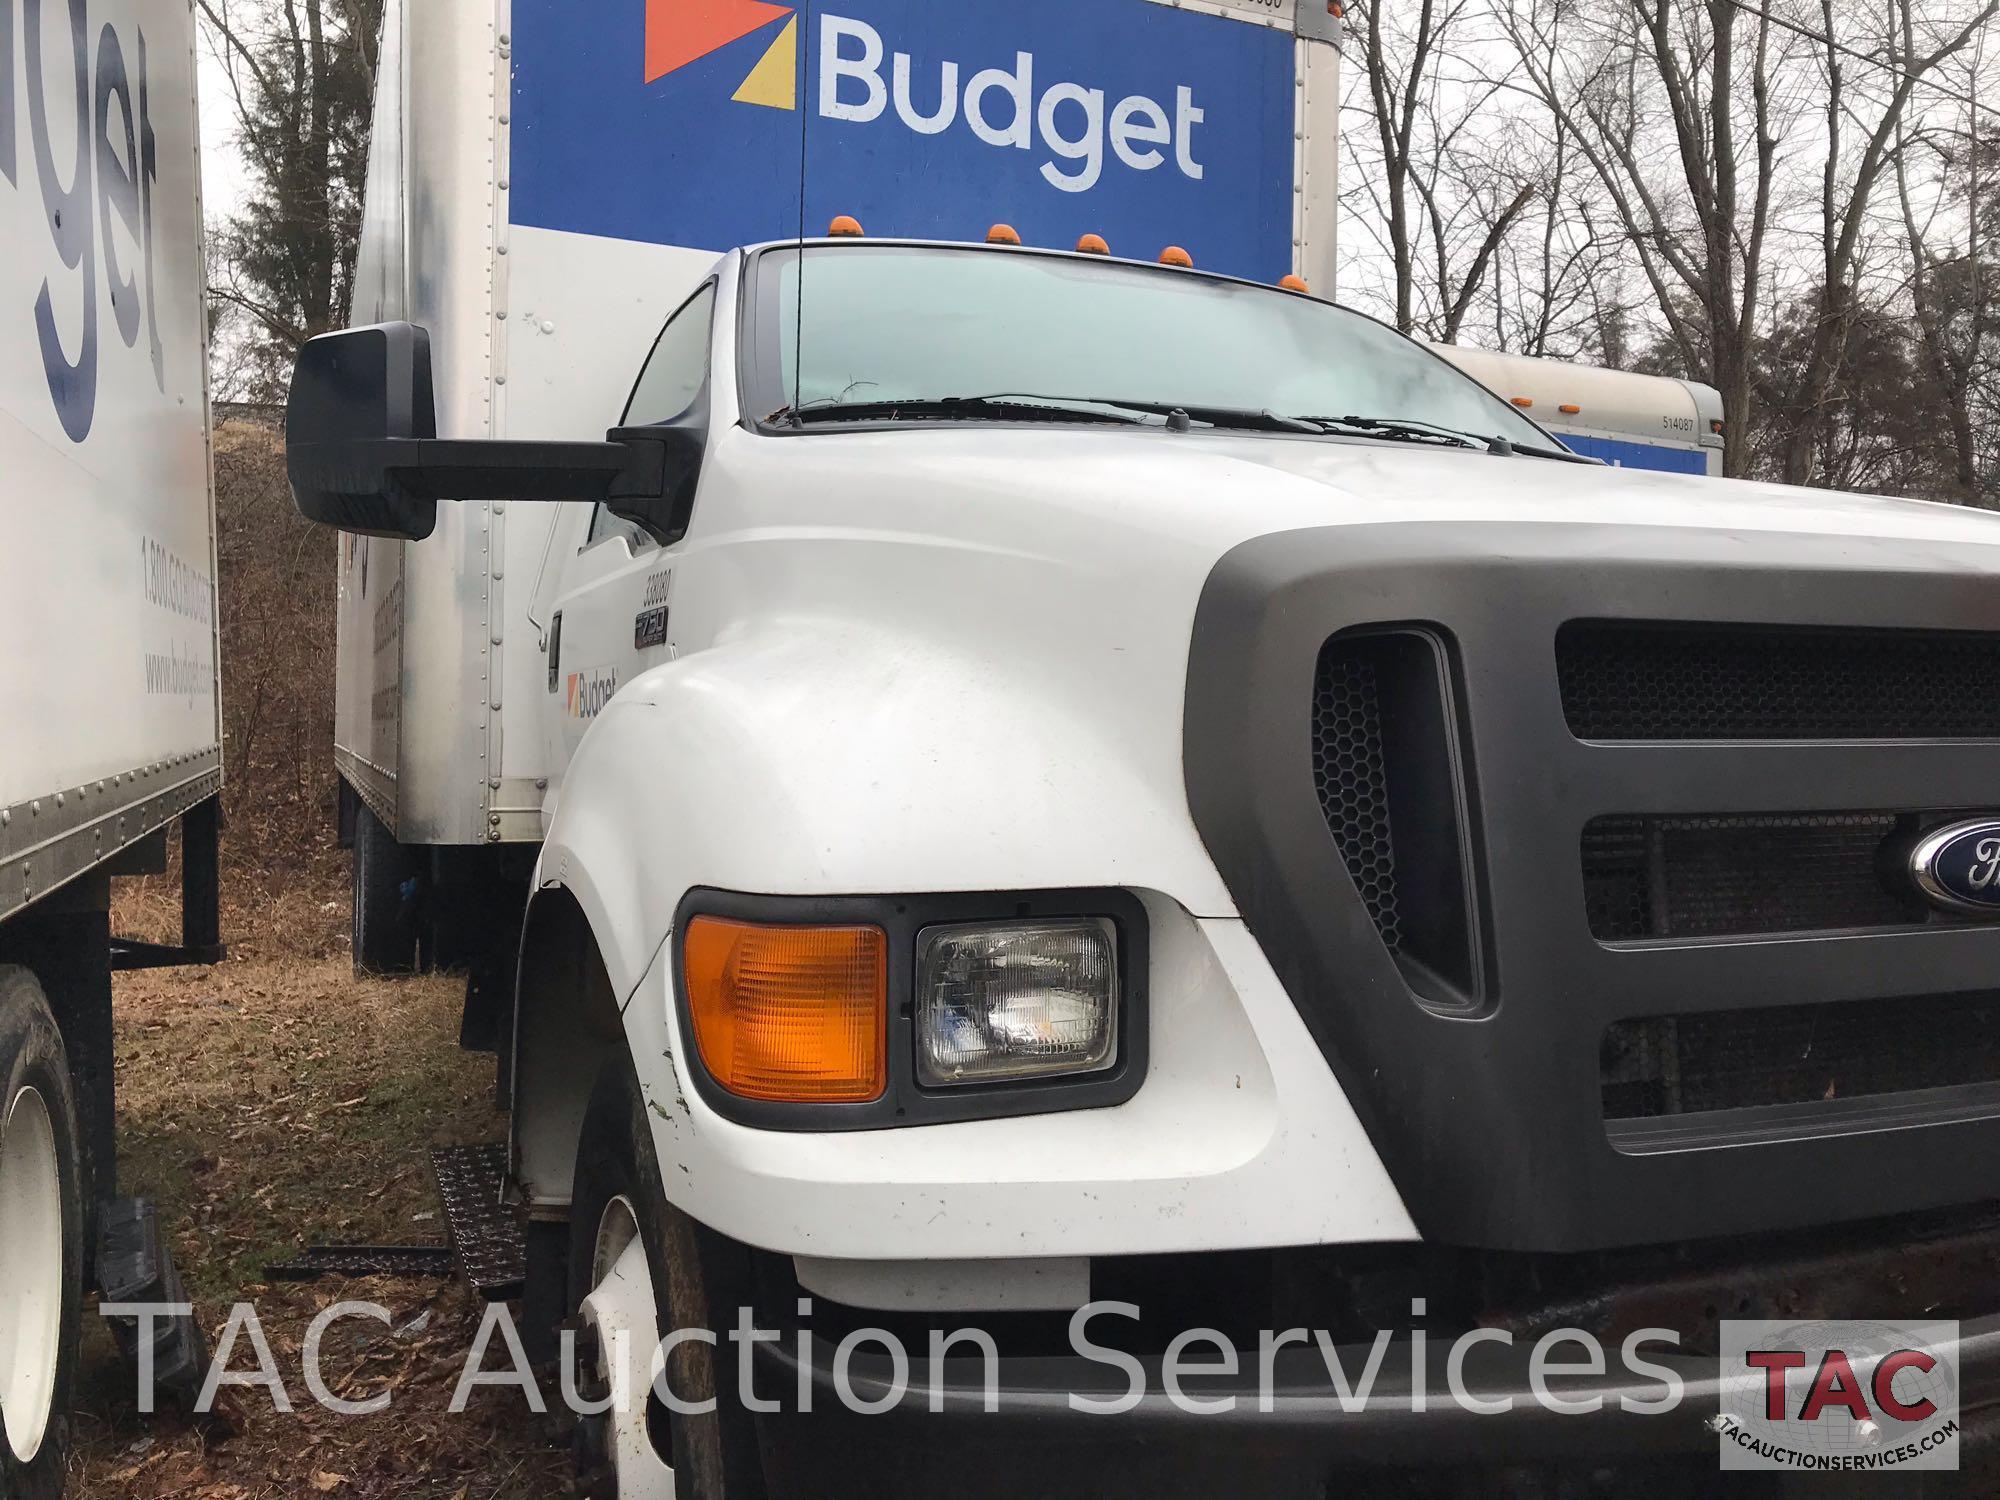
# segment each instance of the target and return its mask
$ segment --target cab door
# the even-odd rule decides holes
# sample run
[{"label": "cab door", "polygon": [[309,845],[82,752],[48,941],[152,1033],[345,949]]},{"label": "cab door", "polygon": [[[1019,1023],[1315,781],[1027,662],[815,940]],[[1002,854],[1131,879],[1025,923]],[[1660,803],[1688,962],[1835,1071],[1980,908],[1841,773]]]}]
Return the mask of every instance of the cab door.
[{"label": "cab door", "polygon": [[[598,504],[581,545],[565,558],[548,635],[548,747],[550,764],[564,772],[580,741],[620,689],[644,671],[667,659],[673,573],[680,547],[662,548],[652,537]],[[665,324],[641,372],[618,426],[631,427],[669,423],[689,413],[708,385],[717,285],[712,280],[694,293]]]}]

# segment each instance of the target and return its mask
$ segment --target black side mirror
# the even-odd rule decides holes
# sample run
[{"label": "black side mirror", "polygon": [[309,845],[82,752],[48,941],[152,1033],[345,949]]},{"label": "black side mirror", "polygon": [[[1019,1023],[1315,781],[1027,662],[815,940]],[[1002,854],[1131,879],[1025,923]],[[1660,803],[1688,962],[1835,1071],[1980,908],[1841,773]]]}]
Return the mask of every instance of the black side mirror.
[{"label": "black side mirror", "polygon": [[650,513],[673,509],[666,494],[668,471],[698,469],[699,462],[668,464],[671,432],[640,428],[604,442],[438,440],[428,331],[409,323],[391,323],[320,336],[303,347],[295,369],[286,420],[288,474],[297,507],[307,518],[348,532],[421,541],[434,531],[439,500],[608,500],[651,529]]}]

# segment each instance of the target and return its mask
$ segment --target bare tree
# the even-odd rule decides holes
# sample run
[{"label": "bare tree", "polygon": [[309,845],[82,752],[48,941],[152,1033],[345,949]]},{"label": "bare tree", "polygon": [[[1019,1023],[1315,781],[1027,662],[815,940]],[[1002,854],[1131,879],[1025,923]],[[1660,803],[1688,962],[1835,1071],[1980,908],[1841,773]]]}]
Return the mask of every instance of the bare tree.
[{"label": "bare tree", "polygon": [[1723,398],[1727,471],[1742,472],[1751,413],[1754,344],[1766,285],[1766,255],[1781,125],[1773,72],[1784,45],[1768,12],[1740,10],[1734,0],[1499,0],[1498,13],[1518,56],[1523,83],[1567,129],[1604,188],[1605,199],[1682,368],[1716,386]]},{"label": "bare tree", "polygon": [[292,355],[305,340],[346,322],[360,221],[382,0],[197,0],[208,36],[228,82],[236,137],[254,186],[244,212],[222,227],[223,274],[211,283],[211,297],[241,309],[256,326],[255,348],[264,353],[268,386],[281,385]]},{"label": "bare tree", "polygon": [[[1964,71],[1962,112],[1952,124],[1906,136],[1901,125],[1892,158],[1909,271],[1908,290],[1917,338],[1950,433],[1950,497],[1974,504],[1982,498],[1981,402],[2000,367],[2000,269],[1985,249],[1986,239],[2000,223],[2000,130],[1984,133],[1976,96],[1985,79],[1983,47],[1973,53]],[[1921,148],[1928,162],[1917,160]]]},{"label": "bare tree", "polygon": [[1355,172],[1348,177],[1357,195],[1358,223],[1386,249],[1391,269],[1392,318],[1399,329],[1449,341],[1457,338],[1494,270],[1502,246],[1539,194],[1539,174],[1516,154],[1490,149],[1489,112],[1500,85],[1479,80],[1459,64],[1481,44],[1473,23],[1486,15],[1486,0],[1419,0],[1413,7],[1388,0],[1367,0],[1350,11],[1356,55],[1369,92],[1369,126]]},{"label": "bare tree", "polygon": [[[1817,45],[1823,68],[1821,79],[1825,129],[1821,187],[1817,314],[1806,366],[1805,408],[1812,418],[1793,427],[1783,452],[1782,475],[1788,483],[1805,484],[1814,480],[1816,452],[1832,440],[1824,419],[1839,380],[1857,299],[1857,263],[1874,198],[1885,172],[1898,170],[1902,126],[1916,89],[1948,60],[1965,49],[2000,10],[2000,0],[1987,0],[1961,22],[1944,24],[1930,42],[1920,44],[1916,0],[1889,0],[1885,7],[1836,7],[1834,0],[1819,0]],[[1884,19],[1887,30],[1865,52],[1840,35],[1841,14],[1860,13]],[[1859,153],[1849,168],[1849,137],[1858,137]]]},{"label": "bare tree", "polygon": [[[1621,236],[1606,230],[1610,217],[1600,188],[1581,156],[1568,120],[1533,108],[1506,115],[1496,123],[1514,160],[1537,172],[1536,199],[1528,220],[1502,243],[1490,293],[1483,293],[1495,347],[1536,357],[1588,358],[1617,367],[1629,356],[1626,334],[1632,320]],[[1506,68],[1506,58],[1493,58],[1491,63]]]}]

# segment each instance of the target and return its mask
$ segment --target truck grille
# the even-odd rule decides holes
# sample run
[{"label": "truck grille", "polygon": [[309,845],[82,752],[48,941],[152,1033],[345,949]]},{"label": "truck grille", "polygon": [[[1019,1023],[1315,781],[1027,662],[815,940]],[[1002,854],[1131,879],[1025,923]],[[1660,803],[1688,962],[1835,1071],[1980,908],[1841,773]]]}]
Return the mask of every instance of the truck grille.
[{"label": "truck grille", "polygon": [[1991,1198],[2000,1175],[2000,920],[1931,909],[1904,857],[1927,828],[2000,813],[2000,530],[1940,514],[1937,536],[1855,538],[1666,525],[1617,533],[1596,521],[1306,528],[1241,543],[1212,570],[1191,636],[1182,748],[1190,814],[1234,903],[1376,1146],[1420,1233],[1430,1241],[1544,1254],[1716,1238],[1961,1206]]},{"label": "truck grille", "polygon": [[1384,745],[1380,677],[1383,636],[1353,638],[1329,644],[1322,655],[1316,688],[1313,725],[1314,778],[1320,804],[1341,855],[1385,944],[1394,952],[1401,944]]},{"label": "truck grille", "polygon": [[1602,1099],[1606,1120],[1635,1120],[1716,1111],[1825,1102],[2000,1081],[2000,994],[1991,993],[1859,1001],[1645,1018],[1618,1022],[1603,1037],[1600,1058]]},{"label": "truck grille", "polygon": [[1801,814],[1601,817],[1588,823],[1582,836],[1582,869],[1589,929],[1601,941],[1752,935],[1826,929],[1891,927],[1924,923],[1928,911],[1912,894],[1895,889],[1881,874],[1883,848],[1916,825],[1892,811]]},{"label": "truck grille", "polygon": [[1340,634],[1326,642],[1320,654],[1313,703],[1311,751],[1315,791],[1329,831],[1377,933],[1428,1005],[1462,1011],[1480,1003],[1481,984],[1465,830],[1468,818],[1447,663],[1449,646],[1441,634],[1417,627]]},{"label": "truck grille", "polygon": [[1576,621],[1560,628],[1555,649],[1568,728],[1581,740],[1692,741],[2000,738],[2000,635],[1953,632],[1811,629]]}]

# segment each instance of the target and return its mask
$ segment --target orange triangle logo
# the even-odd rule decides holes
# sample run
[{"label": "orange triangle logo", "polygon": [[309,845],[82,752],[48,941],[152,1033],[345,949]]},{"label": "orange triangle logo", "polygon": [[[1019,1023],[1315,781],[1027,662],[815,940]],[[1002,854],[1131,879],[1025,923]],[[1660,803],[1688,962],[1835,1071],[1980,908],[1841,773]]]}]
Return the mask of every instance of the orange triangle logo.
[{"label": "orange triangle logo", "polygon": [[791,7],[764,0],[646,0],[645,55],[646,82],[650,83],[703,58],[782,17],[792,15]]}]

